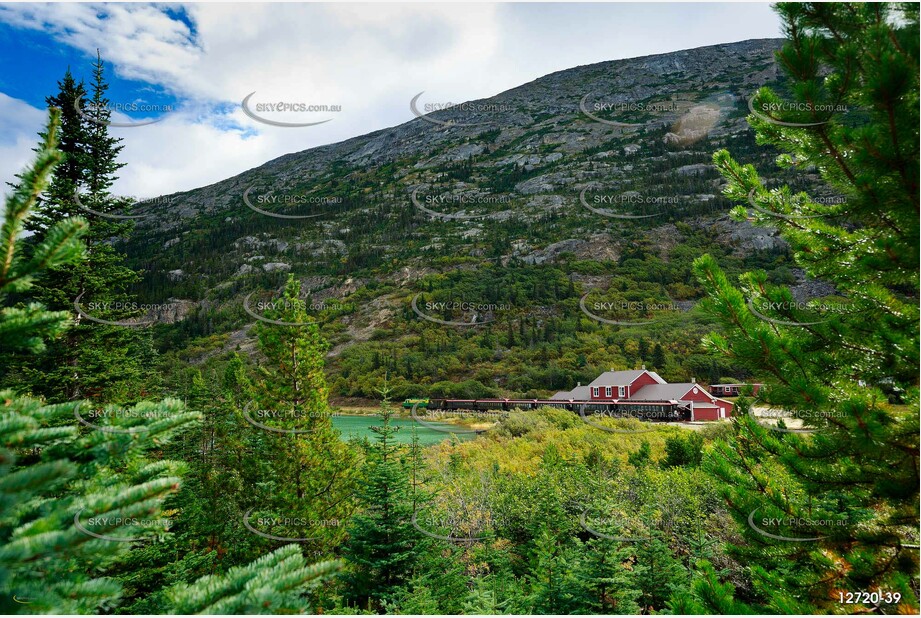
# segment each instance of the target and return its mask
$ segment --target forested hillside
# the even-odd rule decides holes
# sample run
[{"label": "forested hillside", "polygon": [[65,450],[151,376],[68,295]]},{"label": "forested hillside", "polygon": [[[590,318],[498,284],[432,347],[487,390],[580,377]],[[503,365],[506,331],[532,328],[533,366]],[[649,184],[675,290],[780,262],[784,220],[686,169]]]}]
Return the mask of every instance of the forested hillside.
[{"label": "forested hillside", "polygon": [[[715,324],[694,308],[705,292],[689,270],[694,258],[709,252],[731,273],[763,267],[777,283],[804,284],[803,274],[791,266],[787,244],[769,229],[729,220],[721,179],[709,158],[716,149],[728,146],[775,183],[786,180],[818,197],[835,195],[816,174],[794,175],[776,166],[774,149],[758,145],[746,121],[748,99],[761,84],[784,85],[772,54],[781,41],[752,41],[646,58],[603,63],[557,73],[476,104],[487,111],[445,111],[344,143],[289,155],[227,181],[180,195],[164,196],[136,208],[136,230],[122,245],[131,265],[145,273],[135,289],[143,302],[169,308],[153,317],[170,325],[156,328],[163,349],[194,365],[226,351],[253,352],[252,316],[242,302],[250,294],[253,306],[273,303],[289,273],[302,280],[302,299],[331,345],[329,367],[332,396],[374,398],[386,375],[395,396],[538,396],[589,381],[602,370],[647,365],[673,381],[752,378],[749,370],[701,349],[698,341]],[[478,318],[482,326],[457,329],[424,321],[411,307],[418,293],[417,307],[447,305],[435,318],[465,322]],[[603,306],[596,315],[640,324],[618,328],[594,320],[579,308],[585,293],[587,306]],[[800,301],[835,293],[828,286],[800,285]]]}]

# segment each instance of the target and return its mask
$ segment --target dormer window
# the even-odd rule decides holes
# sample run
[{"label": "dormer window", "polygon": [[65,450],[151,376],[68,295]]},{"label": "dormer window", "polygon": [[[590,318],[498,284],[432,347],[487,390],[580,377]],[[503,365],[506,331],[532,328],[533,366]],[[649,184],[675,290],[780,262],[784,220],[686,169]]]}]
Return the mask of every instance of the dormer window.
[{"label": "dormer window", "polygon": [[620,397],[624,397],[625,395],[625,387],[623,386],[619,386],[618,389],[618,396]]},{"label": "dormer window", "polygon": [[612,397],[612,387],[610,386],[606,386],[605,389],[605,396],[609,398]]},{"label": "dormer window", "polygon": [[592,396],[596,398],[600,397],[600,387],[592,387]]}]

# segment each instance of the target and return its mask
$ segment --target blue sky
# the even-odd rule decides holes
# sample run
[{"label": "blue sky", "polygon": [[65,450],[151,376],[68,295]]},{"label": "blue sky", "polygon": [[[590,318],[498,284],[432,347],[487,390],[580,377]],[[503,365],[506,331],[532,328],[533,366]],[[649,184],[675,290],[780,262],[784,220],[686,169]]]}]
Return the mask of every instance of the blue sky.
[{"label": "blue sky", "polygon": [[[152,111],[116,114],[115,120],[128,123],[161,117],[156,124],[111,129],[124,140],[123,161],[128,163],[115,187],[119,192],[143,198],[211,184],[282,155],[341,140],[413,119],[408,100],[423,89],[430,101],[462,101],[490,96],[558,70],[580,65],[750,39],[781,36],[780,22],[767,3],[517,4],[216,4],[77,3],[73,4],[0,4],[0,181],[10,180],[29,158],[44,117],[44,100],[69,66],[76,76],[89,80],[97,47],[106,63],[113,103],[149,105]],[[280,114],[276,119],[293,122],[331,120],[313,127],[283,128],[258,123],[244,114],[239,102],[252,91],[254,100],[342,106],[341,111]]]}]

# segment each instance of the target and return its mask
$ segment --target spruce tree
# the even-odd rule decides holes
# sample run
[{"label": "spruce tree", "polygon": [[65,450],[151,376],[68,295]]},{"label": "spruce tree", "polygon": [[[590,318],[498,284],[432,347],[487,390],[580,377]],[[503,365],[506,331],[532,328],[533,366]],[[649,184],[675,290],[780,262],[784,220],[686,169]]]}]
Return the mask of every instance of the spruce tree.
[{"label": "spruce tree", "polygon": [[[166,531],[159,518],[162,499],[177,489],[182,465],[168,460],[148,459],[147,453],[155,444],[166,443],[174,432],[197,418],[176,400],[140,404],[130,409],[105,409],[99,418],[112,418],[88,430],[76,421],[89,417],[93,406],[84,401],[49,406],[39,400],[15,396],[9,389],[0,391],[0,589],[0,610],[8,613],[31,612],[88,613],[115,602],[121,594],[118,582],[95,574],[124,554],[132,543]],[[27,292],[40,271],[74,262],[82,256],[81,238],[86,232],[86,222],[76,217],[49,224],[35,242],[31,256],[22,255],[19,236],[61,155],[55,148],[60,111],[54,109],[35,162],[20,178],[21,182],[7,201],[0,238],[0,337],[4,350],[42,350],[45,338],[62,334],[69,324],[69,313],[48,311],[36,303],[17,307],[5,306],[11,292]]]},{"label": "spruce tree", "polygon": [[[58,110],[59,123],[55,137],[60,158],[49,183],[33,206],[32,214],[23,226],[25,230],[43,236],[56,222],[85,214],[78,206],[75,196],[85,183],[87,166],[86,157],[87,130],[82,111],[78,111],[77,104],[85,99],[86,91],[83,81],[77,82],[69,67],[58,84],[58,92],[45,98],[47,106]],[[40,154],[50,138],[47,129],[39,133],[39,145],[34,151]],[[28,181],[23,177],[18,178],[28,188]]]},{"label": "spruce tree", "polygon": [[[783,153],[777,162],[795,172],[818,173],[840,200],[823,200],[782,187],[770,191],[751,165],[741,165],[723,150],[713,160],[727,182],[724,195],[742,204],[732,212],[736,218],[753,217],[759,225],[776,227],[791,247],[794,262],[811,278],[832,283],[837,293],[823,307],[796,303],[789,289],[769,283],[765,271],[744,273],[737,288],[708,255],[695,261],[695,274],[710,295],[705,305],[726,327],[725,333],[707,337],[709,348],[750,370],[765,383],[757,402],[790,411],[813,433],[794,433],[760,425],[748,412],[752,399],[742,397],[731,437],[718,443],[704,464],[722,483],[722,492],[745,540],[732,550],[748,566],[756,601],[769,611],[803,613],[850,610],[840,604],[839,591],[885,591],[902,594],[901,608],[882,605],[881,612],[918,611],[912,583],[918,572],[918,300],[919,227],[918,4],[786,3],[777,5],[789,40],[776,57],[788,78],[791,103],[767,87],[757,91],[749,118],[760,144],[771,144]],[[712,581],[694,589],[721,591]],[[715,608],[733,607],[720,601]]]},{"label": "spruce tree", "polygon": [[399,587],[408,582],[423,553],[425,544],[423,535],[415,529],[412,523],[416,507],[409,468],[404,451],[393,437],[399,429],[391,424],[393,410],[390,405],[389,394],[384,386],[384,398],[381,407],[381,424],[370,428],[376,436],[368,448],[357,493],[361,511],[352,517],[348,530],[349,538],[342,550],[347,566],[342,576],[345,587],[344,598],[349,605],[367,610],[380,611],[386,603],[392,600]]},{"label": "spruce tree", "polygon": [[190,584],[176,584],[164,593],[168,601],[164,604],[173,614],[277,614],[306,613],[310,611],[310,603],[305,594],[336,572],[341,566],[338,561],[327,561],[308,565],[297,545],[289,544],[247,565],[231,568],[226,574],[206,576]]},{"label": "spruce tree", "polygon": [[[110,189],[122,164],[117,162],[121,139],[108,135],[108,123],[111,115],[102,60],[98,56],[93,68],[90,100],[86,101],[86,90],[82,81],[77,83],[69,69],[59,84],[59,92],[47,99],[48,104],[61,110],[60,148],[63,158],[37,205],[35,214],[25,226],[38,235],[55,223],[77,215],[87,218],[90,226],[84,237],[85,260],[43,270],[29,296],[50,309],[75,311],[74,326],[63,338],[50,342],[45,353],[35,359],[24,356],[15,359],[18,370],[7,375],[6,380],[18,389],[42,395],[51,401],[67,401],[83,397],[106,401],[138,401],[148,389],[155,356],[148,329],[109,325],[89,321],[74,310],[78,296],[85,308],[89,302],[131,303],[134,299],[126,290],[140,280],[140,275],[124,264],[125,258],[114,245],[131,231],[130,223],[96,213],[112,214],[124,211],[131,201],[113,196]],[[137,316],[136,312],[108,310],[87,311],[95,317],[110,320],[125,320]]]},{"label": "spruce tree", "polygon": [[[162,509],[164,499],[177,491],[184,464],[152,456],[169,443],[174,434],[200,418],[177,400],[139,404],[128,409],[109,406],[90,430],[77,420],[94,419],[90,403],[82,401],[50,405],[33,398],[19,397],[9,390],[0,390],[0,611],[7,613],[93,613],[112,610],[124,594],[119,580],[98,574],[112,569],[132,549],[166,534],[171,522]],[[27,292],[42,269],[70,264],[82,257],[81,237],[86,233],[86,221],[71,217],[48,225],[28,256],[21,251],[19,236],[61,155],[55,148],[60,111],[52,108],[44,141],[32,166],[20,176],[20,183],[6,201],[0,239],[0,340],[4,350],[42,351],[46,339],[66,332],[71,314],[49,311],[37,303],[8,307],[11,293]],[[305,594],[340,567],[334,560],[308,566],[298,546],[290,544],[245,566],[170,587],[157,607],[168,613],[294,613],[310,608]]]}]

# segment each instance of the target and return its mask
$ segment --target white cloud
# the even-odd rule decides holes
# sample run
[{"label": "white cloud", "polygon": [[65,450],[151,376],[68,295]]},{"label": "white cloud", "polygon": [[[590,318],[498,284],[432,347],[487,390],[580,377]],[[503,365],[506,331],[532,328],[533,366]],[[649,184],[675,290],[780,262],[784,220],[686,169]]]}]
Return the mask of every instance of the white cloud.
[{"label": "white cloud", "polygon": [[37,145],[37,133],[44,125],[47,119],[46,113],[0,92],[0,182],[2,186],[0,193],[6,194],[10,192],[7,183],[15,181],[15,175],[21,172],[32,159],[34,154],[31,149]]}]

